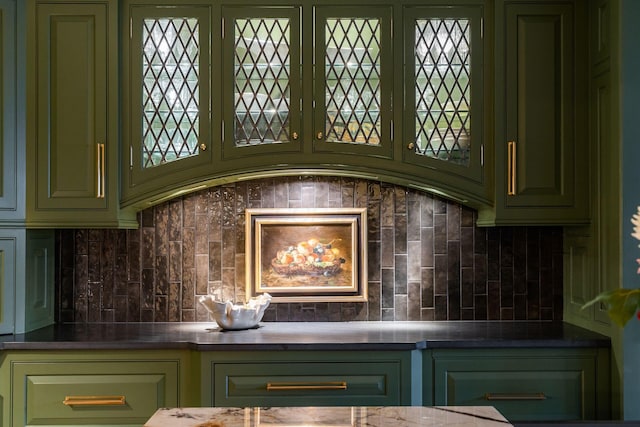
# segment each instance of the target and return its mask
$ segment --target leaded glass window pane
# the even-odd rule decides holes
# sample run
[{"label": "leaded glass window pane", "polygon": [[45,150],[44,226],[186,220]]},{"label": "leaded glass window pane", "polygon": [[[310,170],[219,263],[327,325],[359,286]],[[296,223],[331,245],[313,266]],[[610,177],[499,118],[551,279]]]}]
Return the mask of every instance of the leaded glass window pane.
[{"label": "leaded glass window pane", "polygon": [[162,18],[144,19],[142,35],[143,51],[142,71],[143,81],[142,99],[143,111],[142,134],[143,132],[142,157],[143,168],[148,168],[194,155],[198,153],[199,111],[198,99],[199,95],[199,27],[197,18]]},{"label": "leaded glass window pane", "polygon": [[325,35],[326,54],[325,59],[325,79],[326,83],[325,102],[326,114],[325,139],[329,142],[344,142],[371,145],[380,145],[381,130],[380,51],[380,18],[330,18],[326,20]]},{"label": "leaded glass window pane", "polygon": [[290,138],[289,132],[290,110],[290,20],[286,18],[244,18],[235,20],[234,61],[235,145],[240,146],[259,144],[288,142]]},{"label": "leaded glass window pane", "polygon": [[415,27],[415,88],[416,92],[415,107],[416,114],[415,119],[415,153],[467,166],[470,160],[470,70],[471,66],[470,55],[470,19],[447,19],[417,19]]}]

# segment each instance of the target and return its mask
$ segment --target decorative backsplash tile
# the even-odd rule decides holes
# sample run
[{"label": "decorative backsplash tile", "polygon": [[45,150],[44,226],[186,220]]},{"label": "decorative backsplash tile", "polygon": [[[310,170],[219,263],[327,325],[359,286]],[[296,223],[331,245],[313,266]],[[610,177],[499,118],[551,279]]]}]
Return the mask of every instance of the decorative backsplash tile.
[{"label": "decorative backsplash tile", "polygon": [[279,303],[271,305],[264,316],[265,321],[436,320],[558,320],[562,318],[562,229],[555,227],[508,227],[480,228],[475,226],[476,211],[420,191],[378,182],[340,177],[281,177],[237,183],[210,188],[139,212],[139,230],[57,230],[57,317],[59,322],[177,322],[210,321],[206,309],[197,302],[198,296],[211,293],[224,299],[241,300],[245,297],[244,243],[245,239],[245,208],[274,207],[281,208],[368,207],[368,276],[369,300],[365,303]]}]

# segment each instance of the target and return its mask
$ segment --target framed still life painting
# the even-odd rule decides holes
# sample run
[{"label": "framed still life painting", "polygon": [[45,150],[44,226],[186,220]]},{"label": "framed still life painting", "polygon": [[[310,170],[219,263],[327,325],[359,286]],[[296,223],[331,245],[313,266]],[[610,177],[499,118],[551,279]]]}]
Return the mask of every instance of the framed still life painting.
[{"label": "framed still life painting", "polygon": [[308,209],[246,209],[246,264],[247,298],[265,293],[271,294],[273,302],[342,302],[367,300],[367,229],[366,208]]}]

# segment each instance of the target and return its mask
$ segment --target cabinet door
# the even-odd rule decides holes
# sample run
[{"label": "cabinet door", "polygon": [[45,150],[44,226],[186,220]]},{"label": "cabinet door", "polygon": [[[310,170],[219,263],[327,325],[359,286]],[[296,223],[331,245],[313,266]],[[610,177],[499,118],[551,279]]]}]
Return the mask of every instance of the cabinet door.
[{"label": "cabinet door", "polygon": [[23,183],[24,179],[24,148],[18,142],[16,125],[18,117],[18,104],[16,96],[17,79],[16,34],[16,6],[14,0],[0,0],[0,157],[0,223],[12,223],[24,221]]},{"label": "cabinet door", "polygon": [[54,323],[54,230],[33,230],[0,228],[0,334],[18,334],[28,332]]},{"label": "cabinet door", "polygon": [[482,6],[453,7],[411,7],[404,10],[405,48],[405,82],[406,110],[404,128],[404,143],[403,158],[405,162],[439,170],[438,173],[463,176],[477,182],[482,182],[484,142],[483,129],[483,74]]},{"label": "cabinet door", "polygon": [[224,133],[223,158],[227,159],[264,153],[299,152],[301,148],[301,114],[300,7],[255,8],[245,6],[223,7],[224,32],[223,45],[224,82],[234,82],[223,87],[224,117]]},{"label": "cabinet door", "polygon": [[115,225],[118,211],[117,130],[117,109],[116,38],[115,27],[117,20],[115,2],[104,1],[92,3],[35,3],[35,34],[30,47],[34,53],[30,70],[33,70],[31,91],[27,95],[34,100],[35,110],[29,120],[34,120],[33,143],[28,146],[28,161],[29,190],[27,219],[30,226],[43,226]]},{"label": "cabinet door", "polygon": [[390,157],[392,152],[391,139],[391,97],[393,82],[392,64],[393,54],[391,39],[392,7],[366,5],[366,7],[318,7],[314,9],[315,20],[313,29],[315,46],[314,95],[314,118],[312,132],[314,152],[344,153]]},{"label": "cabinet door", "polygon": [[18,253],[18,245],[24,246],[24,233],[20,233],[16,235],[6,230],[1,230],[0,233],[0,329],[0,335],[5,334],[11,334],[15,332],[14,328],[15,322],[15,307],[16,257]]},{"label": "cabinet door", "polygon": [[578,145],[577,141],[587,142],[586,111],[588,92],[585,76],[587,64],[586,60],[585,5],[580,2],[529,2],[498,5],[498,26],[496,32],[496,59],[496,223],[561,224],[574,224],[588,221],[588,147],[584,144]]},{"label": "cabinet door", "polygon": [[126,1],[123,6],[129,25],[123,27],[123,36],[130,40],[123,54],[123,68],[129,77],[124,81],[123,124],[123,170],[124,194],[127,199],[129,190],[144,191],[145,186],[154,181],[152,188],[174,185],[192,174],[192,169],[210,165],[213,154],[211,136],[210,121],[212,102],[220,104],[220,100],[210,94],[210,72],[218,68],[219,61],[211,62],[211,11],[209,6],[177,6],[168,7],[144,5],[133,5]]}]

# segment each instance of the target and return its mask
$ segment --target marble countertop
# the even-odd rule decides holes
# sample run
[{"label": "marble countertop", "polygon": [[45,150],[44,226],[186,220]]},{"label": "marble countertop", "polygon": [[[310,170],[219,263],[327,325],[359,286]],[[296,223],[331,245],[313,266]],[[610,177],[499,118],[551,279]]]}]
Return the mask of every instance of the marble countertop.
[{"label": "marble countertop", "polygon": [[458,406],[436,407],[396,406],[398,407],[310,407],[233,408],[161,408],[150,418],[144,427],[279,427],[294,426],[317,427],[385,427],[392,426],[401,427],[424,426],[469,426],[504,427],[512,425],[494,408],[489,406],[467,407]]},{"label": "marble countertop", "polygon": [[261,322],[258,328],[239,331],[222,331],[213,323],[137,323],[93,324],[58,324],[24,334],[0,336],[0,350],[169,349],[224,350],[404,350],[434,348],[458,348],[579,347],[611,347],[610,338],[564,322],[446,321],[422,322],[363,322]]}]

